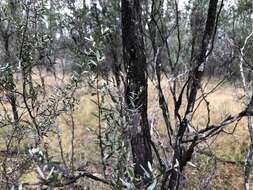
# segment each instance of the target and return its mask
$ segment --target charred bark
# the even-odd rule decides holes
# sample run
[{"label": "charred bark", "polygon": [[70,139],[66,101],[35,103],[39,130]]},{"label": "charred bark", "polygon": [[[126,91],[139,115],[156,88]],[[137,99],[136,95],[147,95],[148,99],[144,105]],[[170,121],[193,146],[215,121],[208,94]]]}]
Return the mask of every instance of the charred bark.
[{"label": "charred bark", "polygon": [[163,182],[162,189],[178,189],[181,175],[188,161],[190,161],[194,152],[194,148],[197,144],[197,138],[193,140],[191,144],[187,147],[188,146],[183,145],[182,141],[186,130],[189,126],[192,119],[192,116],[197,96],[198,91],[201,86],[201,80],[202,80],[208,55],[209,55],[212,50],[214,37],[217,25],[218,19],[219,14],[223,5],[223,0],[219,12],[218,11],[218,0],[210,0],[209,3],[208,12],[206,21],[205,28],[201,44],[199,44],[199,52],[196,54],[198,55],[193,70],[190,74],[188,81],[188,87],[187,85],[188,90],[187,105],[186,111],[183,119],[180,123],[178,131],[174,148],[174,155],[172,163],[172,170],[167,173],[164,177]]},{"label": "charred bark", "polygon": [[126,73],[126,83],[125,96],[127,107],[129,111],[129,122],[131,125],[131,144],[133,157],[135,176],[140,177],[147,181],[149,177],[145,175],[145,170],[150,173],[148,163],[152,164],[152,154],[150,142],[150,134],[149,125],[147,117],[147,95],[148,83],[146,69],[146,58],[144,50],[144,44],[142,28],[141,11],[141,4],[139,0],[122,0],[122,33],[123,51],[123,55],[124,65]]}]

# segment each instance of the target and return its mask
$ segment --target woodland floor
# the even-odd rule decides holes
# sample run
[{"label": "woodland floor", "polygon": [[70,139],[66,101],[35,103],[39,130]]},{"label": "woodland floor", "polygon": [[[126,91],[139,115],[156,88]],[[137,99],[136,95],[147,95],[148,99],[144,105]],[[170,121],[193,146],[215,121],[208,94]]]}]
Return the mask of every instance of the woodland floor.
[{"label": "woodland floor", "polygon": [[[247,151],[248,141],[248,134],[245,118],[238,123],[233,135],[223,133],[207,142],[198,146],[199,150],[204,148],[216,156],[216,159],[206,153],[195,153],[192,161],[187,167],[185,173],[185,179],[188,185],[185,189],[242,189],[243,179],[243,164],[241,164]],[[101,173],[102,168],[99,166],[100,158],[99,149],[97,141],[97,118],[93,115],[97,108],[93,101],[95,97],[88,94],[87,89],[83,89],[79,92],[80,100],[78,107],[74,113],[75,129],[75,138],[74,142],[75,154],[75,162],[84,166],[93,173]],[[243,108],[242,99],[242,90],[231,83],[225,83],[207,97],[207,99],[210,103],[210,114],[211,123],[217,123],[221,121],[230,114],[238,113]],[[159,133],[162,141],[166,142],[166,132],[157,101],[156,90],[150,81],[149,96],[149,116],[156,119],[155,128]],[[66,160],[71,150],[71,131],[63,116],[58,122],[61,128],[60,136]],[[207,121],[207,110],[204,101],[194,115],[193,127],[204,128]],[[60,153],[58,148],[59,144],[59,137],[52,134],[44,140],[49,143],[49,147],[57,147],[49,149],[54,157],[60,157]],[[111,189],[101,184],[87,180],[83,180],[87,189],[95,190],[100,189]],[[32,173],[22,176],[23,182],[35,180],[37,174]],[[206,88],[206,92],[214,87],[220,81],[214,80],[209,82]],[[168,104],[171,111],[173,107],[172,98],[168,94]],[[226,127],[226,132],[232,132],[235,126],[233,125]],[[167,88],[165,79],[163,82],[163,89],[168,92]],[[52,86],[57,85],[54,79],[49,79]],[[236,163],[227,163],[225,160],[234,162]],[[213,176],[212,181],[210,176]]]}]

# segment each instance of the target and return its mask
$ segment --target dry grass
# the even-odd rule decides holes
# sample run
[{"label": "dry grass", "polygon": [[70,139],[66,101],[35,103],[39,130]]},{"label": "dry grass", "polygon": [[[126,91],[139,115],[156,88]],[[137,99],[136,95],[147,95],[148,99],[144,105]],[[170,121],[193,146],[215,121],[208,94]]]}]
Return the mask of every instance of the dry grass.
[{"label": "dry grass", "polygon": [[[226,160],[239,161],[243,161],[248,147],[249,139],[247,128],[247,123],[246,118],[240,121],[232,135],[222,133],[216,137],[199,146],[202,150],[204,147],[210,149],[218,157]],[[210,124],[217,124],[230,115],[239,113],[244,108],[242,97],[243,93],[242,89],[238,88],[231,84],[227,83],[218,88],[215,92],[210,94],[207,99],[210,103]],[[242,189],[243,185],[243,165],[235,165],[218,163],[216,175],[211,183],[214,183],[212,188],[219,189]],[[188,167],[191,174],[191,182],[189,182],[194,184],[188,189],[203,189],[197,187],[201,182],[201,180],[211,169],[210,163],[213,167],[213,164],[208,157],[197,154],[194,157],[193,161],[197,168]],[[157,130],[162,134],[166,133],[165,125],[161,116],[161,112],[159,108],[155,87],[150,82],[149,97],[149,114],[153,116],[156,111],[160,117],[159,116],[156,125]],[[192,127],[200,129],[206,127],[207,121],[207,116],[208,116],[205,102],[203,101],[193,116]],[[166,95],[170,112],[173,113],[173,108],[174,108],[172,97],[168,92],[169,87],[164,80],[161,84]],[[218,82],[216,81],[211,81],[205,90],[205,92],[211,91]],[[231,132],[234,130],[235,124],[225,127],[225,132]],[[182,104],[183,109],[179,112],[183,115],[184,111],[184,107],[186,107],[186,103],[185,100]],[[171,118],[175,118],[172,113]],[[197,101],[196,105],[198,105]]]},{"label": "dry grass", "polygon": [[[101,173],[99,149],[96,141],[97,137],[97,119],[92,113],[97,111],[97,106],[91,101],[95,98],[90,96],[89,90],[83,89],[77,93],[80,100],[80,102],[74,113],[75,127],[75,138],[74,142],[75,152],[75,163],[79,166],[84,165],[94,173]],[[246,121],[244,118],[238,125],[233,135],[224,134],[220,134],[217,138],[212,140],[201,146],[202,148],[208,145],[213,152],[219,157],[230,160],[243,160],[248,144],[248,134],[246,126]],[[238,100],[242,95],[242,89],[236,89],[232,84],[225,84],[216,91],[206,98],[210,102],[211,118],[211,123],[218,123],[230,114],[237,114],[243,107],[242,100]],[[216,176],[213,182],[215,189],[242,189],[242,167],[219,163]],[[154,86],[150,82],[149,95],[148,99],[149,101],[149,116],[156,118],[155,126],[165,140],[166,142],[166,131],[162,116],[161,111],[158,105],[157,97],[157,93]],[[188,170],[186,171],[191,173],[193,181],[192,188],[189,185],[189,189],[197,189],[196,184],[200,183],[201,177],[211,170],[209,157],[201,155],[195,155],[193,161],[197,168]],[[60,135],[65,159],[69,162],[71,151],[71,127],[64,119],[68,118],[66,115],[57,121],[60,128]],[[202,128],[206,126],[207,118],[207,111],[205,103],[202,102],[195,114],[193,120],[193,126],[197,128]],[[45,140],[49,145],[51,154],[55,160],[61,159],[58,137],[56,134],[50,134]],[[48,90],[53,86],[61,85],[69,79],[67,76],[61,81],[44,73],[43,75],[48,86]],[[168,103],[171,114],[173,110],[173,103],[171,95],[169,93],[169,88],[164,79],[162,84]],[[87,185],[87,189],[107,189],[109,188],[98,183],[94,183],[84,179],[84,183]],[[206,91],[210,90],[216,85],[217,81],[212,81],[207,87]],[[34,176],[30,174],[23,176],[24,181],[26,181],[34,177]],[[226,127],[226,131],[232,131],[235,125],[233,125]],[[186,107],[186,102],[183,102],[183,107]],[[181,112],[183,115],[184,111],[182,108]],[[174,118],[172,114],[170,118]],[[37,80],[40,81],[37,75]]]}]

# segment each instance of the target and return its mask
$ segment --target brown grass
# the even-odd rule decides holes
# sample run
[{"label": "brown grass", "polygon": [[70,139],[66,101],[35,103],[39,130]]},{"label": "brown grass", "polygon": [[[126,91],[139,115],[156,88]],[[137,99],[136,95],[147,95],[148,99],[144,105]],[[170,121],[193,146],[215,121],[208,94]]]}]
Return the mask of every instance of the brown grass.
[{"label": "brown grass", "polygon": [[[246,118],[240,121],[237,126],[236,129],[232,135],[222,133],[215,138],[213,138],[205,144],[200,145],[199,148],[203,149],[204,147],[209,149],[218,157],[226,160],[239,161],[243,161],[248,147],[249,139],[247,128],[247,123]],[[243,93],[242,89],[238,88],[231,84],[227,83],[218,88],[215,92],[209,95],[207,99],[210,103],[210,116],[211,124],[217,124],[230,115],[239,113],[244,107],[242,98]],[[213,183],[211,188],[220,189],[242,189],[243,185],[243,165],[235,165],[218,163],[216,175],[211,183]],[[194,185],[188,188],[190,189],[202,189],[198,187],[206,171],[207,173],[210,169],[210,160],[208,157],[196,154],[192,162],[199,168],[195,169],[189,167],[185,172],[191,171],[191,178],[190,182]],[[158,103],[155,87],[150,82],[149,99],[150,104],[149,109],[149,113],[151,116],[155,112],[159,112],[159,116],[156,125],[157,130],[162,134],[166,133],[165,125],[162,118]],[[202,102],[194,115],[192,124],[196,128],[202,128],[206,127],[207,119],[207,111],[205,102]],[[163,81],[162,83],[163,89],[168,99],[168,104],[170,112],[173,113],[174,104],[171,96],[168,92],[170,87]],[[205,91],[206,92],[210,91],[217,83],[217,81],[211,81],[208,85]],[[235,123],[226,127],[224,131],[232,132],[235,126]],[[184,111],[184,107],[186,107],[186,103],[184,100],[182,107],[183,107],[180,113],[183,115]],[[171,118],[175,117],[171,114]]]},{"label": "brown grass", "polygon": [[[84,165],[94,173],[101,173],[99,149],[98,145],[96,141],[97,137],[97,119],[92,113],[97,111],[97,106],[91,101],[95,98],[89,95],[89,89],[83,89],[77,94],[80,98],[80,102],[74,113],[75,127],[75,163],[79,166]],[[233,135],[221,134],[215,139],[212,139],[199,147],[201,148],[209,146],[210,148],[218,157],[230,160],[243,160],[248,144],[248,134],[246,126],[246,121],[244,118],[238,125]],[[242,95],[242,89],[236,89],[232,84],[225,84],[207,98],[210,103],[211,117],[211,123],[218,123],[230,114],[235,114],[241,111],[244,106],[239,99]],[[226,164],[218,163],[217,174],[212,182],[215,189],[242,189],[242,166],[238,166]],[[160,133],[162,138],[166,141],[166,131],[161,112],[158,103],[157,96],[157,92],[153,84],[150,81],[149,94],[149,109],[148,107],[149,117],[156,117],[155,127]],[[191,167],[187,169],[186,173],[190,172],[192,179],[189,189],[198,189],[197,186],[201,181],[201,176],[203,176],[212,169],[209,165],[211,161],[208,157],[195,154],[193,161],[197,168],[193,169]],[[70,161],[71,145],[71,127],[65,122],[62,116],[58,121],[64,154],[65,160]],[[207,118],[207,111],[204,101],[200,105],[193,118],[193,126],[197,128],[202,128],[206,126]],[[59,145],[57,135],[51,134],[44,140],[49,143],[50,151],[55,160],[60,159]],[[63,81],[43,73],[49,91],[51,86],[61,85],[69,79],[67,75]],[[163,79],[162,84],[168,103],[170,112],[173,113],[173,103],[172,98],[169,92],[169,87]],[[84,179],[85,184],[92,189],[109,189],[99,183],[94,183]],[[210,90],[216,85],[217,81],[212,81],[207,87],[206,91]],[[30,174],[23,176],[25,182],[35,176]],[[228,131],[232,131],[235,125],[231,125],[225,128]],[[39,81],[37,74],[34,78]],[[185,100],[182,107],[186,106]],[[184,108],[180,112],[184,114]],[[174,118],[172,114],[170,118]]]}]

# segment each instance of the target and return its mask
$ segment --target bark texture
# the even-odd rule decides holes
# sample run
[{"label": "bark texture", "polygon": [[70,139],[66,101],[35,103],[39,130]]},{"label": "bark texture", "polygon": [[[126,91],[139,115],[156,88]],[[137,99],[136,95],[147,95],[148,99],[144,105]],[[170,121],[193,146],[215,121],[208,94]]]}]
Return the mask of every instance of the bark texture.
[{"label": "bark texture", "polygon": [[167,172],[167,173],[164,177],[162,187],[163,190],[172,189],[178,189],[180,182],[180,178],[185,167],[188,161],[190,161],[193,153],[194,153],[194,148],[197,144],[197,138],[193,140],[191,144],[185,147],[182,142],[186,130],[189,126],[192,119],[192,116],[198,92],[201,86],[201,82],[205,69],[207,58],[212,50],[214,36],[217,22],[218,0],[210,0],[209,3],[207,16],[205,26],[204,32],[201,43],[199,46],[196,59],[195,64],[194,63],[195,68],[190,74],[188,81],[188,90],[189,94],[187,98],[187,104],[186,111],[184,117],[179,126],[174,151],[174,156],[172,162],[173,166],[172,170]]},{"label": "bark texture", "polygon": [[150,143],[150,136],[149,125],[147,117],[147,100],[148,92],[147,94],[148,83],[146,69],[146,58],[144,50],[144,44],[142,28],[141,11],[141,4],[139,0],[122,0],[122,31],[123,53],[124,65],[127,76],[126,77],[126,91],[125,96],[127,107],[129,111],[129,120],[131,127],[131,144],[133,157],[133,161],[135,165],[134,171],[136,177],[142,177],[145,182],[148,178],[145,175],[145,170],[149,172],[148,162],[152,163],[152,153]]}]

